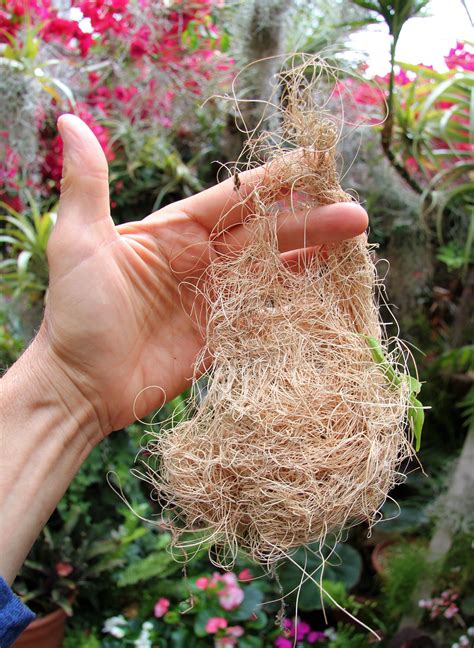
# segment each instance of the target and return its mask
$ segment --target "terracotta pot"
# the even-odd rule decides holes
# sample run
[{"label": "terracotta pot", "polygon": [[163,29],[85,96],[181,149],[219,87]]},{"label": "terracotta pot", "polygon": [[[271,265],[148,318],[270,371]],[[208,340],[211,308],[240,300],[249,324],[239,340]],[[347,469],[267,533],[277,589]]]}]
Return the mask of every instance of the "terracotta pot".
[{"label": "terracotta pot", "polygon": [[397,543],[393,540],[386,540],[377,544],[374,549],[371,555],[371,560],[372,566],[375,572],[380,575],[384,573],[386,569],[385,564],[389,546],[393,548],[393,546]]},{"label": "terracotta pot", "polygon": [[25,630],[14,644],[14,648],[61,648],[63,642],[65,630],[65,624],[67,616],[65,612],[61,608],[45,616],[35,619]]}]

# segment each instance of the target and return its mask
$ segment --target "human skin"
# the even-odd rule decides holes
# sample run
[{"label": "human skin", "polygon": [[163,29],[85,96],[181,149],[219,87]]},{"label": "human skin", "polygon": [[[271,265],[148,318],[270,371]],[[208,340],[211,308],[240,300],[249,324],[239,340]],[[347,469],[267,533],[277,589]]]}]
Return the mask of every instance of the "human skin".
[{"label": "human skin", "polygon": [[[115,226],[110,216],[107,161],[94,135],[78,117],[64,114],[57,123],[64,142],[64,165],[59,214],[48,245],[50,279],[43,322],[34,340],[0,381],[0,573],[11,585],[34,541],[87,455],[104,437],[152,411],[184,390],[193,376],[195,360],[203,345],[202,327],[206,312],[192,288],[204,280],[202,276],[211,259],[245,245],[251,234],[251,193],[256,179],[266,172],[263,168],[240,175],[241,187],[237,193],[231,180],[157,211],[142,220]],[[358,204],[342,203],[294,213],[283,207],[279,215],[278,240],[283,259],[297,268],[299,259],[321,244],[343,240],[360,234],[367,228],[367,214]],[[245,205],[240,204],[243,195],[249,197]]]}]

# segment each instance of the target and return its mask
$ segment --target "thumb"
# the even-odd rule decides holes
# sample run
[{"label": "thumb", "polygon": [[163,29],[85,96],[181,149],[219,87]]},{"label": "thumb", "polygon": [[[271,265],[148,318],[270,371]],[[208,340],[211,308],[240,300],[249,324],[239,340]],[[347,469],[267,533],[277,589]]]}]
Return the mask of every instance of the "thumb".
[{"label": "thumb", "polygon": [[61,235],[67,237],[70,241],[83,233],[97,242],[116,235],[115,228],[110,214],[108,172],[107,160],[99,142],[88,126],[79,118],[70,114],[65,114],[58,119],[58,128],[63,141],[63,175],[61,183],[61,193],[58,218],[56,228],[61,231]]}]

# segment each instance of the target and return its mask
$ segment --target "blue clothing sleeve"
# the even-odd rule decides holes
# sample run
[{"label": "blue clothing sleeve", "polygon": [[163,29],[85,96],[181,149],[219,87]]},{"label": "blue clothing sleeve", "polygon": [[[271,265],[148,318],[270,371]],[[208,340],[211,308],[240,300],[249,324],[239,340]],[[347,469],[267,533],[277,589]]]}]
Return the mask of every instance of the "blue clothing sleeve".
[{"label": "blue clothing sleeve", "polygon": [[32,611],[22,603],[22,602],[13,592],[4,580],[0,575],[0,648],[10,648],[17,638],[35,617]]}]

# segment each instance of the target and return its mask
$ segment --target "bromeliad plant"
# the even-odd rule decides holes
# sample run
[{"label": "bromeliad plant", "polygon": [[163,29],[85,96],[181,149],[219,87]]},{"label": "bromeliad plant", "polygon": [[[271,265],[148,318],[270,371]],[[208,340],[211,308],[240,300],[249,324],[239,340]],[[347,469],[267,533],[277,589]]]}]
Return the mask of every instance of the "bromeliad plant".
[{"label": "bromeliad plant", "polygon": [[0,202],[0,245],[5,246],[9,258],[0,261],[0,284],[3,293],[16,297],[25,292],[44,294],[46,290],[48,281],[48,269],[46,251],[49,236],[56,220],[56,212],[54,208],[48,211],[41,213],[38,205],[30,195],[29,210],[20,212],[4,202]]},{"label": "bromeliad plant", "polygon": [[420,65],[400,64],[401,69],[414,79],[408,83],[398,86],[394,101],[395,123],[392,146],[399,162],[407,171],[421,195],[422,212],[427,222],[433,222],[440,247],[439,258],[453,269],[457,266],[465,270],[473,258],[474,230],[474,128],[472,111],[474,92],[474,54],[469,52],[464,44],[458,42],[445,59],[450,68],[447,72],[438,72]]}]

